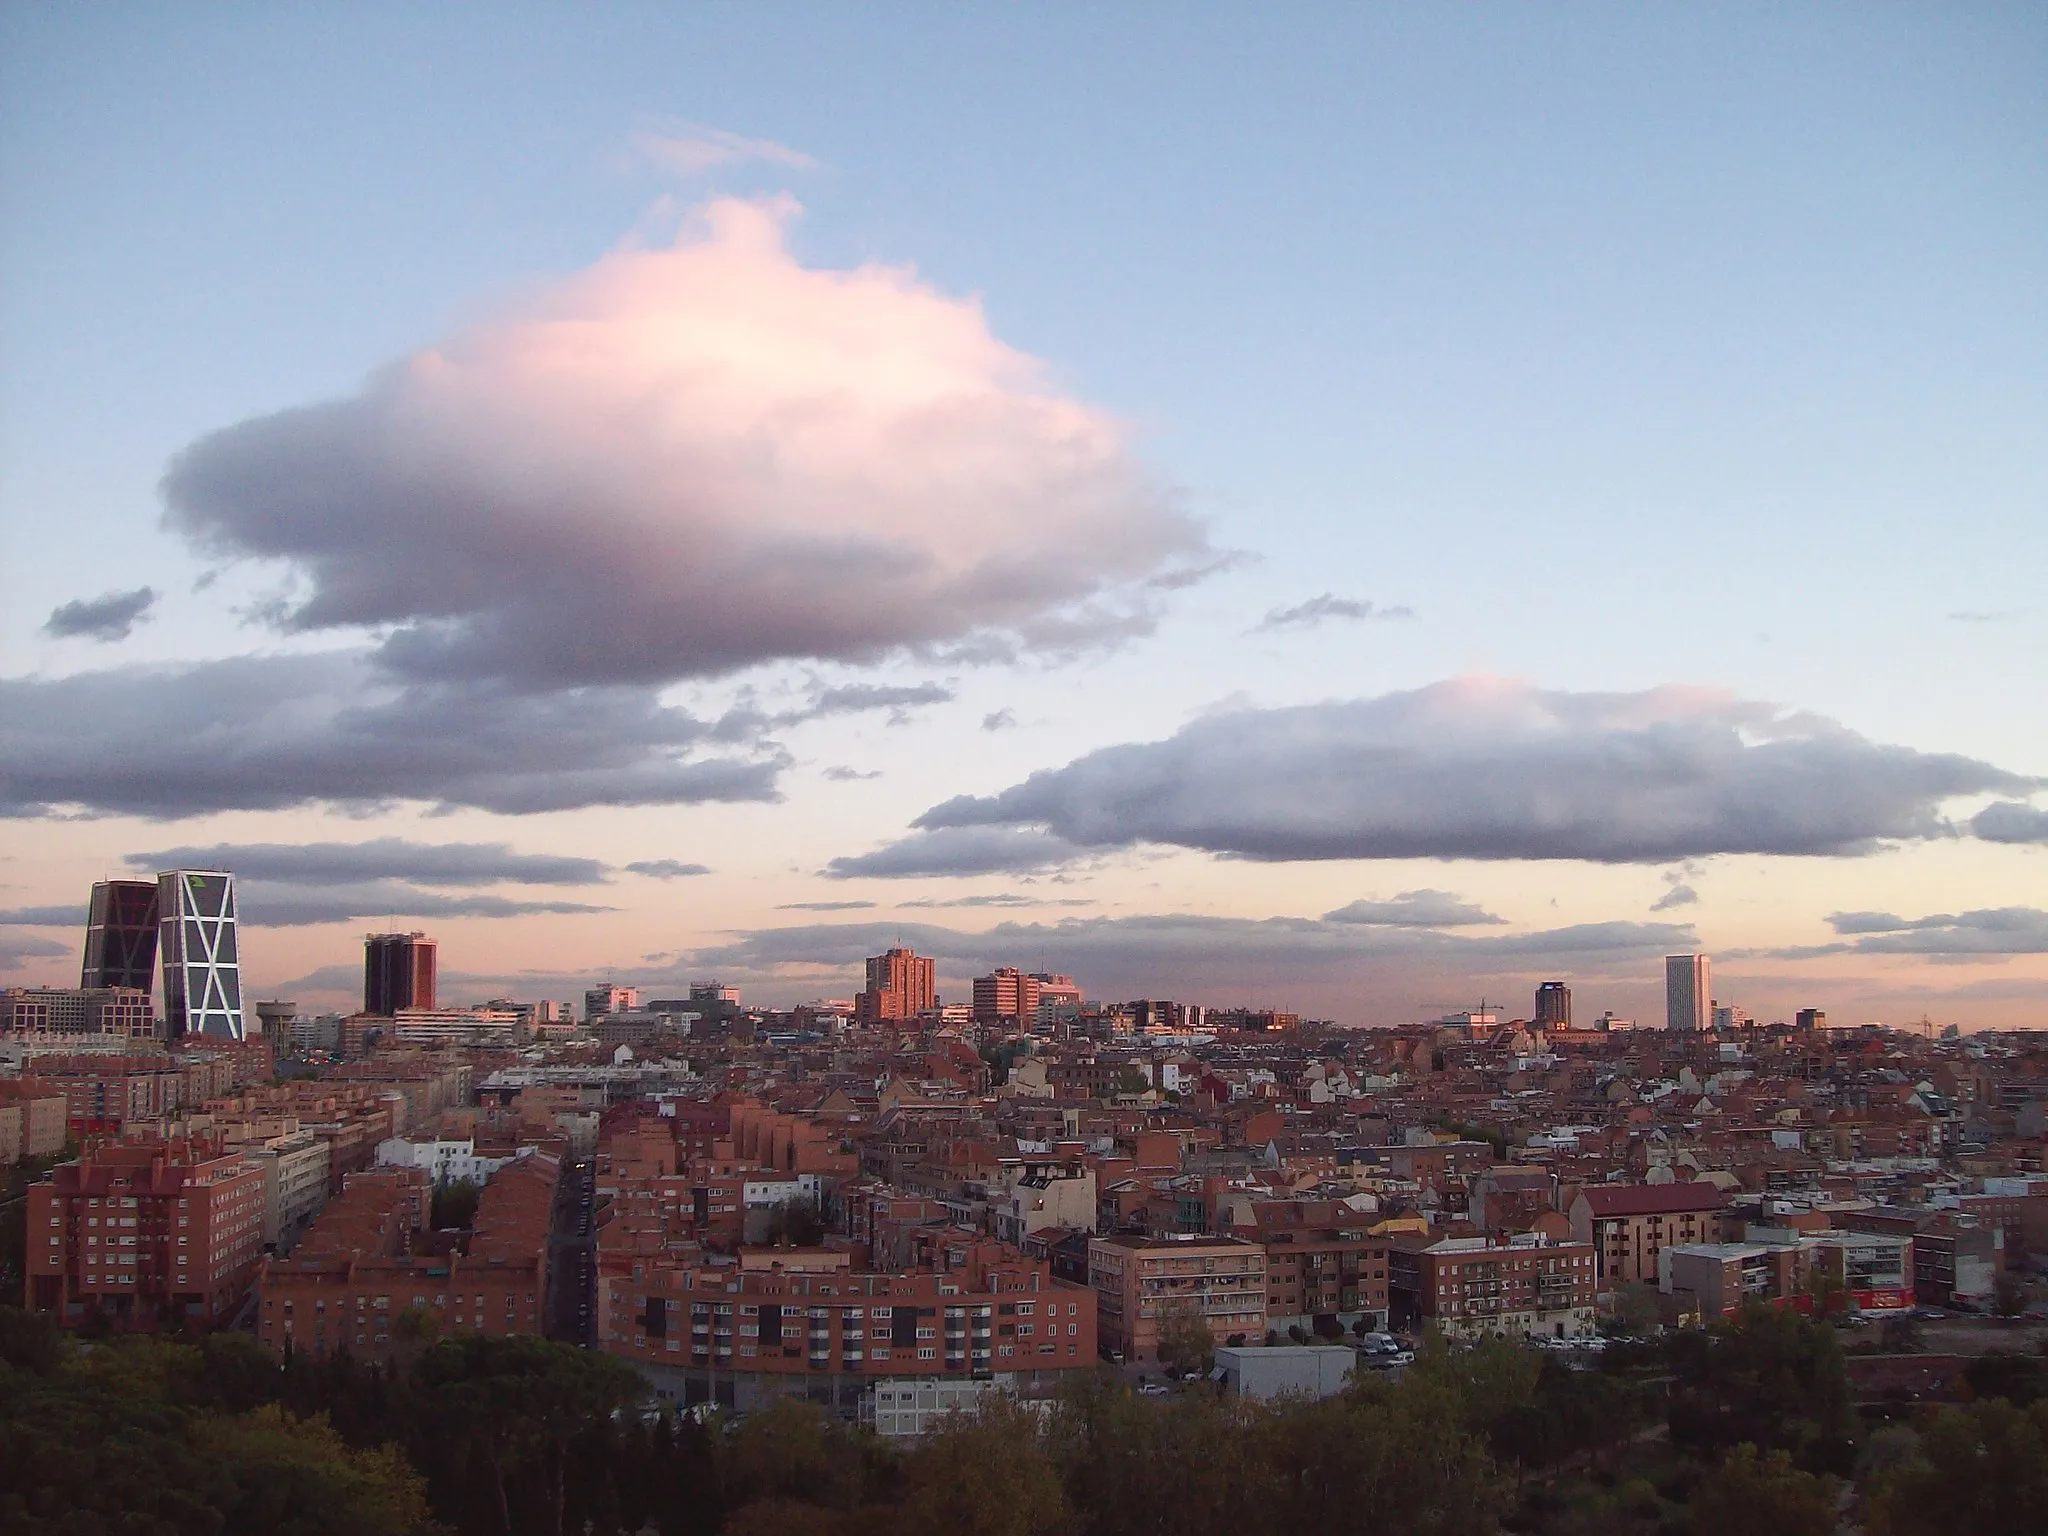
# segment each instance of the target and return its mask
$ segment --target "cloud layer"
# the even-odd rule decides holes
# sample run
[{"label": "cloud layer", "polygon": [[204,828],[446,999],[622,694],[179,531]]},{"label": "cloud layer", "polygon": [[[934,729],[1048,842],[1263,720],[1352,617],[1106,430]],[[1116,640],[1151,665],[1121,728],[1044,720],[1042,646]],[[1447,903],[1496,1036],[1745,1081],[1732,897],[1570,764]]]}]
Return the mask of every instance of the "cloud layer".
[{"label": "cloud layer", "polygon": [[2048,844],[2048,811],[2018,802],[1998,802],[1986,807],[1973,818],[1970,824],[1975,837],[1989,841],[2013,844]]},{"label": "cloud layer", "polygon": [[1829,922],[1839,934],[1851,937],[1852,942],[1842,947],[1856,952],[1942,956],[1996,956],[2048,953],[2048,911],[2027,907],[2004,907],[1907,919],[1884,912],[1843,912],[1830,915]]},{"label": "cloud layer", "polygon": [[293,631],[378,626],[382,662],[409,679],[505,681],[526,688],[659,683],[799,658],[870,662],[899,650],[1058,648],[1145,623],[1135,584],[1205,554],[1202,536],[1132,459],[1120,424],[1048,388],[1040,364],[993,337],[977,304],[942,294],[904,268],[805,269],[782,238],[794,205],[720,200],[704,209],[702,233],[662,249],[623,249],[502,317],[384,370],[355,397],[254,419],[201,438],[174,460],[163,482],[170,524],[219,555],[286,561],[308,589],[280,618]]},{"label": "cloud layer", "polygon": [[109,593],[93,599],[79,599],[62,604],[52,611],[42,628],[45,633],[58,638],[86,638],[109,642],[125,639],[150,612],[159,595],[150,587],[145,586],[131,591]]},{"label": "cloud layer", "polygon": [[990,797],[957,797],[918,817],[915,834],[867,855],[833,862],[833,874],[931,874],[1048,867],[1082,853],[1153,842],[1260,860],[1395,858],[1568,859],[1611,863],[1667,862],[1716,854],[1858,855],[1894,841],[1950,835],[1941,807],[1952,796],[2031,787],[2031,781],[1969,758],[1876,744],[1834,722],[1705,689],[1670,687],[1638,693],[1566,693],[1498,679],[1466,678],[1371,699],[1208,715],[1164,741],[1104,748]]},{"label": "cloud layer", "polygon": [[230,870],[245,879],[312,884],[384,879],[408,880],[428,886],[469,887],[505,883],[578,886],[604,882],[610,871],[600,860],[568,856],[518,853],[502,843],[425,844],[392,836],[355,843],[271,844],[225,844],[175,847],[130,855],[126,862],[147,870],[186,868]]},{"label": "cloud layer", "polygon": [[322,802],[363,807],[404,800],[519,814],[579,807],[771,800],[785,756],[776,748],[701,756],[718,741],[714,725],[659,703],[654,690],[627,687],[531,693],[492,684],[398,686],[360,654],[238,657],[182,667],[112,669],[56,679],[0,679],[0,816],[46,815],[73,805],[97,812],[166,819],[227,809],[278,809]]},{"label": "cloud layer", "polygon": [[1659,956],[1698,945],[1689,925],[1627,922],[1591,923],[1528,933],[1478,937],[1419,928],[1293,917],[1258,919],[1164,914],[1000,923],[984,932],[966,932],[934,924],[872,922],[800,925],[752,931],[689,957],[699,972],[762,978],[823,967],[855,971],[862,959],[900,941],[937,958],[951,975],[970,975],[999,964],[1081,976],[1091,996],[1110,998],[1163,995],[1210,1001],[1258,998],[1280,1003],[1309,996],[1362,998],[1392,988],[1401,1000],[1374,1009],[1390,1017],[1415,1017],[1417,988],[1451,989],[1467,978],[1647,973]]}]

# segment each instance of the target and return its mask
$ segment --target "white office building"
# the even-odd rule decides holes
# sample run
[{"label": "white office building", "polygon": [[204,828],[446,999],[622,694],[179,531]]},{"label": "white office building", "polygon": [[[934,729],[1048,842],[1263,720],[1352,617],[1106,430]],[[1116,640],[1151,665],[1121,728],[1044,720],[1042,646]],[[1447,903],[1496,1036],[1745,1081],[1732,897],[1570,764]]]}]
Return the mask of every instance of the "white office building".
[{"label": "white office building", "polygon": [[1666,956],[1667,1028],[1672,1031],[1700,1032],[1712,1027],[1711,958],[1704,954],[1682,954]]}]

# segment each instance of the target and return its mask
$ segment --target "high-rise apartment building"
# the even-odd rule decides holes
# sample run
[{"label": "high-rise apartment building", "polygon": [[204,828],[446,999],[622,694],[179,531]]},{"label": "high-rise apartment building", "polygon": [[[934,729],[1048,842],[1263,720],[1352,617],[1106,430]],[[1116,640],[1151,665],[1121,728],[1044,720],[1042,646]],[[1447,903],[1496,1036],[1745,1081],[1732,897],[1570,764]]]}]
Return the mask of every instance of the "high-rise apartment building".
[{"label": "high-rise apartment building", "polygon": [[419,932],[365,935],[364,1014],[391,1016],[403,1009],[434,1009],[437,1005],[437,943]]},{"label": "high-rise apartment building", "polygon": [[1666,956],[1667,1029],[1676,1032],[1701,1032],[1711,1027],[1711,959],[1705,954],[1682,954]]},{"label": "high-rise apartment building", "polygon": [[1545,981],[1536,989],[1534,1023],[1540,1026],[1570,1029],[1572,1020],[1570,987],[1559,981]]},{"label": "high-rise apartment building", "polygon": [[1015,1022],[1028,1026],[1035,1021],[1040,997],[1040,984],[1036,978],[1011,968],[998,968],[993,974],[975,978],[973,985],[973,1016],[977,1024],[995,1024]]},{"label": "high-rise apartment building", "polygon": [[1796,1011],[1794,1021],[1794,1027],[1801,1030],[1817,1030],[1826,1028],[1826,1014],[1824,1010],[1813,1008],[1803,1008]]},{"label": "high-rise apartment building", "polygon": [[235,892],[232,874],[223,871],[177,870],[158,875],[158,904],[164,988],[166,1034],[171,1039],[200,1034],[239,1041],[246,1036],[240,983]]},{"label": "high-rise apartment building", "polygon": [[124,880],[95,883],[91,892],[81,983],[83,989],[128,988],[148,993],[153,990],[159,934],[159,887],[156,881]]},{"label": "high-rise apartment building", "polygon": [[856,1000],[856,1020],[865,1024],[913,1018],[936,1005],[936,961],[899,946],[865,961],[866,986]]}]

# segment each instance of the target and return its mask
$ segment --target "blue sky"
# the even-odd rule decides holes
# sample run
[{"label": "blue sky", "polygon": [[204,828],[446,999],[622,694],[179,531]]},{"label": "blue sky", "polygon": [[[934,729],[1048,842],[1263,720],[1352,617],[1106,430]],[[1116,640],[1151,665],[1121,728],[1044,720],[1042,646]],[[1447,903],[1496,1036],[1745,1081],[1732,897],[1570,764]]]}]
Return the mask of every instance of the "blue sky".
[{"label": "blue sky", "polygon": [[[1129,456],[1233,564],[1161,601],[1150,633],[1088,656],[994,664],[921,653],[781,657],[717,676],[680,663],[667,700],[702,712],[825,686],[943,686],[949,702],[787,725],[777,802],[425,813],[417,793],[361,807],[183,804],[176,820],[17,818],[0,903],[39,908],[143,850],[401,838],[591,853],[621,870],[649,840],[699,854],[716,874],[583,893],[614,913],[447,917],[449,967],[485,978],[719,963],[763,995],[847,990],[761,948],[795,901],[873,900],[830,921],[893,920],[902,901],[1061,891],[1041,927],[1183,915],[1254,924],[1418,889],[1457,891],[1524,931],[1676,919],[1733,963],[1760,1012],[1808,1000],[1998,1023],[2033,1017],[2048,978],[2026,918],[1988,953],[1981,921],[1876,932],[1961,934],[1962,952],[1767,954],[1855,943],[1828,915],[1880,912],[1902,923],[2048,906],[2040,845],[1883,832],[1878,852],[1778,855],[1735,846],[1664,864],[1458,856],[1265,861],[1146,839],[1093,847],[1086,865],[860,889],[816,872],[904,836],[913,818],[956,795],[987,796],[1101,748],[1167,739],[1204,713],[1366,699],[1481,674],[1568,694],[1697,685],[1826,717],[1873,743],[1981,761],[2021,781],[2048,773],[2040,697],[2048,398],[2048,23],[2032,7],[1301,8],[1273,18],[1180,7],[614,8],[421,13],[403,8],[10,11],[0,45],[0,677],[49,680],[131,665],[358,646],[376,626],[290,634],[236,613],[282,593],[294,559],[230,562],[163,527],[158,481],[179,451],[234,423],[357,393],[374,371],[552,294],[625,243],[657,245],[715,196],[795,198],[781,238],[805,270],[907,265],[949,302],[978,297],[993,338],[1044,363],[1044,388],[1129,425]],[[1202,984],[1377,1020],[1471,989],[1500,958],[1363,950],[1310,977],[1248,929],[1241,969]],[[127,639],[105,643],[44,632],[57,604],[148,585],[162,595]],[[347,959],[359,922],[274,930],[269,983],[298,982]],[[1577,973],[1623,1011],[1644,1007],[1658,932]],[[1102,985],[1166,989],[1186,958],[1115,927],[1087,937],[1135,957]],[[684,173],[645,145],[716,142],[709,131],[786,148]],[[15,980],[58,974],[69,933],[17,925]],[[1409,615],[1260,626],[1262,617],[1323,595]],[[1959,825],[1989,797],[2032,804],[2024,781],[1936,805]],[[964,966],[989,915],[945,915]],[[1074,933],[1011,937],[1057,959]],[[1679,884],[1699,900],[1649,913]]]}]

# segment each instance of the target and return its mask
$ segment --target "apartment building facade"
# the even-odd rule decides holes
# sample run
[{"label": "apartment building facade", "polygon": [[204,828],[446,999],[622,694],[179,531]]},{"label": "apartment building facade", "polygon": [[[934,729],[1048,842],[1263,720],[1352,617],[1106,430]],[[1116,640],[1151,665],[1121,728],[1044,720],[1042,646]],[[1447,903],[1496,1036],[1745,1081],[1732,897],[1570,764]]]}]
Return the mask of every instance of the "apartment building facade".
[{"label": "apartment building facade", "polygon": [[31,1186],[26,1195],[26,1306],[73,1328],[95,1319],[121,1329],[150,1330],[178,1323],[205,1328],[229,1322],[246,1300],[262,1250],[264,1209],[263,1175],[247,1158],[201,1139],[112,1144],[55,1169],[49,1181]]},{"label": "apartment building facade", "polygon": [[1177,1314],[1191,1315],[1204,1323],[1219,1347],[1238,1337],[1242,1343],[1264,1339],[1268,1288],[1266,1251],[1260,1244],[1233,1237],[1118,1235],[1092,1238],[1088,1252],[1089,1282],[1097,1301],[1101,1347],[1110,1356],[1129,1363],[1157,1360],[1161,1325]]},{"label": "apartment building facade", "polygon": [[1427,1234],[1400,1234],[1390,1239],[1388,1257],[1390,1302],[1395,1324],[1401,1326],[1433,1324],[1453,1339],[1583,1336],[1595,1331],[1595,1254],[1590,1243],[1552,1241],[1534,1232],[1502,1237],[1481,1236],[1432,1238]]}]

